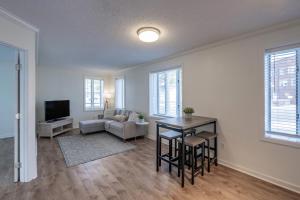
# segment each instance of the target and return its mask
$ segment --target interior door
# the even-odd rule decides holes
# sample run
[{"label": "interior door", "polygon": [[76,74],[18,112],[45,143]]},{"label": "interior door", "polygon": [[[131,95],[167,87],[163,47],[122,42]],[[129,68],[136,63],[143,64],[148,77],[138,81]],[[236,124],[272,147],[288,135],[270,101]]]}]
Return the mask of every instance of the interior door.
[{"label": "interior door", "polygon": [[0,105],[0,144],[2,148],[1,156],[0,161],[0,175],[1,183],[6,185],[11,183],[14,181],[19,181],[20,174],[19,171],[19,160],[20,162],[19,156],[20,148],[19,144],[20,126],[18,115],[20,108],[20,72],[16,69],[17,65],[20,60],[19,50],[16,48],[6,44],[0,43],[0,81],[1,79],[0,92],[1,92],[0,99],[1,104]]},{"label": "interior door", "polygon": [[20,157],[20,127],[21,111],[20,107],[21,89],[21,52],[18,50],[16,53],[16,62],[15,66],[16,74],[16,107],[15,124],[15,128],[14,147],[14,164],[15,162],[14,169],[14,182],[19,182],[20,180],[20,170],[21,166]]}]

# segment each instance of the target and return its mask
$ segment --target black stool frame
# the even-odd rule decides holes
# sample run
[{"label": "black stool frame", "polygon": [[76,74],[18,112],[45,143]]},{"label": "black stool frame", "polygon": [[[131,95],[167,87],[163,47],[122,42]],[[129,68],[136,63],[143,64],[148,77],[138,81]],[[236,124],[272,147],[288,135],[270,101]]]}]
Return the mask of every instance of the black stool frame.
[{"label": "black stool frame", "polygon": [[[217,165],[218,167],[218,162],[217,157],[218,159],[217,153],[218,155],[217,140],[217,135],[214,139],[214,145],[212,148],[210,144],[210,139],[206,139],[207,145],[205,145],[205,149],[207,149],[207,156],[204,157],[208,160],[208,166],[207,171],[210,172],[211,164],[214,163],[216,167]],[[214,152],[214,157],[212,158],[211,159],[210,152],[212,149]],[[216,135],[216,124],[214,124],[214,132]]]},{"label": "black stool frame", "polygon": [[[178,168],[178,178],[180,175],[180,169],[179,162],[180,164],[179,157],[180,154],[176,153],[178,152],[177,142],[177,138],[172,138],[172,139],[159,136],[159,152],[158,150],[159,156],[158,154],[159,162],[159,166],[161,166],[161,160],[165,161],[165,162],[169,163],[169,172],[173,171],[172,170],[172,165],[173,165]],[[169,152],[165,154],[162,155],[161,152],[161,147],[162,139],[165,139],[169,141]],[[173,155],[173,141],[175,141],[174,158]],[[177,164],[176,162],[177,160]]]},{"label": "black stool frame", "polygon": [[[160,154],[159,145],[159,129],[162,128],[173,130],[181,133],[181,137],[182,143],[184,143],[185,131],[212,124],[214,125],[214,133],[216,133],[216,124],[217,120],[216,119],[212,121],[207,123],[204,123],[200,125],[191,127],[187,129],[184,129],[176,128],[162,124],[158,121],[156,123],[156,169],[157,173],[159,170],[159,166],[161,158],[159,152]],[[181,177],[181,186],[184,187],[184,163],[180,161],[183,159],[179,159],[179,164],[182,176]],[[184,144],[183,146],[182,144],[181,151],[181,156],[179,153],[180,158],[184,158],[185,156]]]}]

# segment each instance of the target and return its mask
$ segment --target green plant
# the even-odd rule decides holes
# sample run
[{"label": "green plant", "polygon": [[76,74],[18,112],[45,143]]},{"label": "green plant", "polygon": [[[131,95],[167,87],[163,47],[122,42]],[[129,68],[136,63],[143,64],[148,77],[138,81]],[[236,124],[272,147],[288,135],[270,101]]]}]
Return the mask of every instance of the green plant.
[{"label": "green plant", "polygon": [[185,107],[183,110],[184,113],[186,114],[190,114],[194,113],[194,109],[191,107]]},{"label": "green plant", "polygon": [[144,119],[144,116],[141,112],[138,116],[139,119]]}]

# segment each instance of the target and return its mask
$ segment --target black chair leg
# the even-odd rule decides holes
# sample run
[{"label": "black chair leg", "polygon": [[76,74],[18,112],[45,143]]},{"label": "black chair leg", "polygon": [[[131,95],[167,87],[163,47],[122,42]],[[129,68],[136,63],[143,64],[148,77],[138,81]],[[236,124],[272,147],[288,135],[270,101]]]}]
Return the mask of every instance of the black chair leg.
[{"label": "black chair leg", "polygon": [[196,169],[197,167],[197,147],[194,148],[195,164],[194,163],[195,167]]},{"label": "black chair leg", "polygon": [[191,155],[192,159],[191,159],[192,173],[192,186],[194,183],[194,175],[195,177],[194,171],[195,167],[194,164],[195,156],[194,151],[194,147],[191,147]]},{"label": "black chair leg", "polygon": [[175,139],[175,146],[174,153],[175,157],[177,157],[177,153],[178,149],[177,139]]},{"label": "black chair leg", "polygon": [[178,144],[178,149],[179,147],[178,152],[179,156],[178,161],[178,177],[180,177],[180,169],[182,168],[180,168],[182,160],[182,158],[181,154],[182,156],[181,151],[181,146],[182,145]]},{"label": "black chair leg", "polygon": [[159,137],[159,160],[158,163],[159,161],[159,166],[161,166],[161,137]]},{"label": "black chair leg", "polygon": [[172,156],[172,140],[169,140],[169,155],[168,155],[170,163],[169,161],[169,172],[171,172],[172,168],[171,170],[172,166],[171,162]]},{"label": "black chair leg", "polygon": [[205,152],[205,144],[204,142],[201,146],[201,173],[202,177],[204,174],[204,166]]},{"label": "black chair leg", "polygon": [[208,155],[208,172],[210,172],[210,160],[211,162],[210,157],[210,141],[208,138],[207,143],[208,141],[208,147],[207,148],[208,152],[207,157]]},{"label": "black chair leg", "polygon": [[218,152],[217,149],[218,151],[217,144],[217,138],[216,136],[214,141],[216,142],[214,143],[215,147],[214,155],[215,157],[215,166],[218,166],[218,159],[217,154],[218,156]]},{"label": "black chair leg", "polygon": [[191,147],[188,147],[188,167],[189,171],[191,167],[191,162],[192,158],[191,153]]}]

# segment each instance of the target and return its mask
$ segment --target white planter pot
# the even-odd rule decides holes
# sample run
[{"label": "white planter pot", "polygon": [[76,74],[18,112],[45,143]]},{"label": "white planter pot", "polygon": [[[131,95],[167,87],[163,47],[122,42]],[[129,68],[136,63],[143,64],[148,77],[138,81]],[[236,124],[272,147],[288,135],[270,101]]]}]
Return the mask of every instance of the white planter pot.
[{"label": "white planter pot", "polygon": [[191,119],[192,117],[192,113],[185,113],[184,115],[185,119]]},{"label": "white planter pot", "polygon": [[140,124],[141,123],[144,123],[144,119],[139,119]]}]

